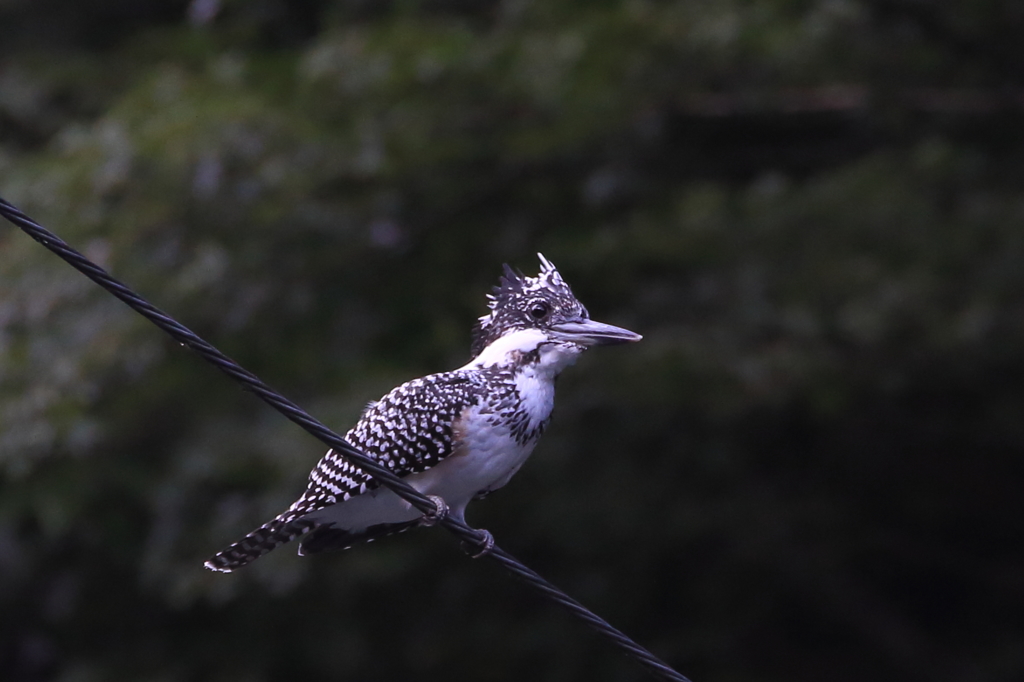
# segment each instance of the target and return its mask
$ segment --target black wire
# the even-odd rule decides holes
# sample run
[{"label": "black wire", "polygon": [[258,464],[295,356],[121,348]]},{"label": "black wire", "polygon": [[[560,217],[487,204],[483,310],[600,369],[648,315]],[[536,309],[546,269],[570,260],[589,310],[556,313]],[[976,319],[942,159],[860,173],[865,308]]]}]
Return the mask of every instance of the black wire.
[{"label": "black wire", "polygon": [[[361,468],[426,515],[437,512],[434,502],[352,445],[207,342],[147,301],[0,196],[0,214],[48,249],[181,343],[189,347],[325,444],[344,455]],[[589,626],[658,678],[675,682],[691,682],[648,651],[495,544],[485,555],[501,564],[515,577],[549,598]],[[446,516],[439,523],[472,547],[479,547],[487,535],[450,516]]]}]

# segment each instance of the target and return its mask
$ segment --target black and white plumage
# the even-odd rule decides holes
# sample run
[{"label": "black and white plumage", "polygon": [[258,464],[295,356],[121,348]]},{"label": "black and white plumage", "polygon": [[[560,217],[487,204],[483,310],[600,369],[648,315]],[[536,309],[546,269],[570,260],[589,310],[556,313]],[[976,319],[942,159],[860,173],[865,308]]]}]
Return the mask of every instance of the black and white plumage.
[{"label": "black and white plumage", "polygon": [[[526,277],[508,267],[489,298],[489,313],[480,318],[474,330],[471,362],[457,370],[426,376],[400,385],[365,410],[356,426],[345,435],[347,441],[403,478],[422,493],[441,497],[449,506],[449,513],[462,520],[468,501],[504,486],[528,458],[548,423],[553,405],[555,377],[587,347],[636,341],[642,337],[627,330],[593,321],[552,264],[540,254],[541,270],[537,277]],[[417,510],[331,449],[311,472],[307,490],[288,510],[206,562],[210,570],[229,572],[302,535],[300,555],[343,548],[422,524],[423,518]]]}]

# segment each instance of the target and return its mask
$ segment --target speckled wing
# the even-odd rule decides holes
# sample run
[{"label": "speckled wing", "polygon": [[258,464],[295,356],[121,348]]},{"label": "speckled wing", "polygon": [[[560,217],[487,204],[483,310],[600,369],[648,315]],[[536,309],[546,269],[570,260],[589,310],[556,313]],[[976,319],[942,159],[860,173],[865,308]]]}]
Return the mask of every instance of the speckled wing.
[{"label": "speckled wing", "polygon": [[[486,393],[486,381],[480,372],[455,371],[427,376],[401,385],[367,407],[357,425],[346,434],[346,439],[353,445],[401,477],[430,469],[452,453],[454,446],[453,423],[464,409],[480,402]],[[379,483],[339,453],[331,449],[310,473],[308,489],[289,510],[290,518],[297,518],[379,487]]]}]

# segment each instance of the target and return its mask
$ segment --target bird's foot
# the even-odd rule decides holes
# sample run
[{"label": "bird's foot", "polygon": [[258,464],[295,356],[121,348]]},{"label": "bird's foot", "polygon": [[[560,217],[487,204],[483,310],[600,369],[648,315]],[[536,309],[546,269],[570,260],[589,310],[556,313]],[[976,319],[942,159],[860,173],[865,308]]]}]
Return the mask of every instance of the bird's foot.
[{"label": "bird's foot", "polygon": [[435,525],[445,519],[449,513],[449,507],[442,497],[432,495],[426,495],[435,505],[435,511],[424,514],[420,521],[420,525],[429,527]]},{"label": "bird's foot", "polygon": [[493,536],[490,532],[484,529],[476,529],[477,536],[477,540],[471,543],[465,541],[461,543],[462,549],[474,559],[483,557],[491,552],[494,547],[495,543]]}]

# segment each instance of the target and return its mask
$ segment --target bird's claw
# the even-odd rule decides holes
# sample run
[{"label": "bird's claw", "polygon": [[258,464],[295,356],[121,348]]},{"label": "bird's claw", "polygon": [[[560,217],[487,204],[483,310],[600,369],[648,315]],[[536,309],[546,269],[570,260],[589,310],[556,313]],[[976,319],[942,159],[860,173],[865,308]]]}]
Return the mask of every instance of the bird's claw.
[{"label": "bird's claw", "polygon": [[420,524],[428,527],[433,526],[445,519],[449,513],[449,507],[442,497],[432,495],[426,495],[435,505],[435,510],[432,512],[425,513],[421,519]]},{"label": "bird's claw", "polygon": [[463,550],[473,558],[480,558],[488,554],[493,550],[495,543],[493,535],[488,531],[484,529],[475,529],[478,535],[478,539],[472,543],[463,541],[462,546]]}]

